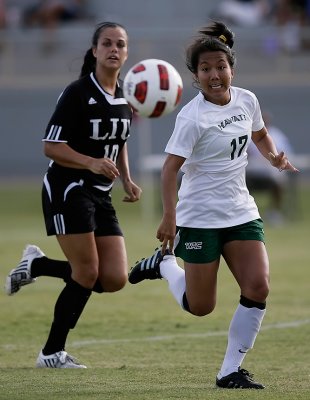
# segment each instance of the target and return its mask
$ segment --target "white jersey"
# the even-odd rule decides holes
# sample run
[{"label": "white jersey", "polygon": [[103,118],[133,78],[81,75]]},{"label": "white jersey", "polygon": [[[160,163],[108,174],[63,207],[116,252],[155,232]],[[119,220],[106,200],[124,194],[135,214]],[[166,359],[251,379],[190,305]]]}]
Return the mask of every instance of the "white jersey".
[{"label": "white jersey", "polygon": [[184,174],[178,196],[179,200],[176,209],[177,226],[197,228],[220,228],[233,226],[248,222],[260,217],[257,207],[253,198],[249,193],[245,181],[245,170],[247,163],[247,149],[251,139],[252,131],[260,131],[264,125],[258,101],[255,95],[251,91],[231,86],[231,100],[227,105],[221,106],[208,102],[201,93],[182,108],[177,117],[174,130],[165,150],[168,153],[187,158],[182,167]]}]

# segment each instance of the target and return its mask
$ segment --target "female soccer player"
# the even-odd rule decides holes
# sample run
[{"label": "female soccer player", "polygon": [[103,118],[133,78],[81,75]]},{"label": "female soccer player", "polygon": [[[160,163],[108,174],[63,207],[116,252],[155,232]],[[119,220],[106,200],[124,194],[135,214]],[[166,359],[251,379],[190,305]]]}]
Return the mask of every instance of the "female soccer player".
[{"label": "female soccer player", "polygon": [[[151,257],[142,260],[130,271],[129,282],[135,284],[145,279],[166,279],[175,298],[182,308],[197,316],[207,315],[214,310],[216,302],[217,275],[222,255],[241,290],[240,301],[231,322],[228,335],[228,345],[222,366],[216,378],[216,385],[223,388],[248,388],[261,389],[265,386],[254,381],[251,374],[240,367],[248,350],[252,348],[264,317],[269,286],[269,263],[264,241],[263,223],[254,200],[249,194],[245,181],[245,168],[247,164],[247,148],[251,139],[272,165],[280,170],[295,170],[283,152],[278,152],[264,125],[258,101],[255,95],[248,90],[231,86],[234,73],[235,55],[231,49],[234,42],[234,35],[224,24],[216,22],[200,31],[200,36],[187,48],[187,65],[201,91],[178,114],[173,133],[166,147],[167,157],[162,170],[163,217],[157,232],[157,237],[162,243],[162,249],[158,249]],[[181,168],[184,173],[176,204],[177,175]],[[175,255],[184,260],[184,269],[178,266]]]},{"label": "female soccer player", "polygon": [[87,368],[80,364],[65,351],[65,344],[69,331],[74,328],[92,292],[114,292],[123,288],[127,281],[128,273],[127,258],[123,235],[111,201],[111,192],[114,180],[120,176],[126,195],[123,201],[134,202],[140,199],[141,189],[131,180],[126,143],[133,114],[125,99],[118,82],[120,71],[128,56],[128,37],[124,27],[115,23],[106,22],[98,25],[93,35],[92,46],[86,53],[79,79],[69,85],[59,97],[56,108],[48,124],[43,142],[45,155],[52,160],[44,179],[42,198],[44,216],[48,235],[55,235],[68,262],[48,259],[37,246],[27,246],[18,267],[12,270],[6,281],[6,292],[10,295],[16,293],[21,287],[34,281],[37,276],[41,275],[62,277],[66,284],[55,305],[54,317],[46,344],[40,352],[37,361],[37,367],[65,368]]}]

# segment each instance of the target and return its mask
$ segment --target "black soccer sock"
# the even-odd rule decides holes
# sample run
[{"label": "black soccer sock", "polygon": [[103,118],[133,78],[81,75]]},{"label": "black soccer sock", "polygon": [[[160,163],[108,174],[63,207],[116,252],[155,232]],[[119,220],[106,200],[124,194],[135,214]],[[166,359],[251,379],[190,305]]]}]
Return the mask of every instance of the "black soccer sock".
[{"label": "black soccer sock", "polygon": [[42,350],[43,355],[47,356],[63,350],[65,349],[65,345],[67,337],[69,332],[69,328],[65,326],[60,325],[54,322],[53,322],[51,326],[48,338],[46,343],[43,349]]},{"label": "black soccer sock", "polygon": [[92,289],[93,292],[100,293],[100,294],[104,292],[104,289],[101,284],[98,278],[97,281],[95,283],[94,287]]},{"label": "black soccer sock", "polygon": [[[32,261],[31,268],[31,277],[36,278],[42,276],[52,277],[59,278],[63,279],[66,283],[71,279],[71,275],[72,271],[70,263],[67,261],[57,260],[51,259],[45,256],[36,258]],[[103,293],[104,291],[101,284],[99,280],[97,280],[92,290],[93,291],[99,293]]]},{"label": "black soccer sock", "polygon": [[54,318],[47,341],[42,351],[45,356],[60,351],[64,350],[67,337],[69,330],[74,328],[92,292],[91,289],[87,289],[71,279],[60,294],[56,302],[54,312]]},{"label": "black soccer sock", "polygon": [[262,303],[254,301],[245,297],[246,296],[241,295],[240,298],[240,304],[244,306],[245,307],[249,308],[253,308],[254,307],[259,309],[262,310],[266,309],[266,302]]},{"label": "black soccer sock", "polygon": [[67,282],[70,280],[72,270],[70,265],[68,261],[55,260],[44,256],[44,257],[35,258],[32,262],[31,267],[31,277],[35,278],[40,276],[44,276],[60,278]]},{"label": "black soccer sock", "polygon": [[184,292],[182,301],[183,307],[184,310],[192,314],[191,310],[190,309],[186,294],[186,292]]}]

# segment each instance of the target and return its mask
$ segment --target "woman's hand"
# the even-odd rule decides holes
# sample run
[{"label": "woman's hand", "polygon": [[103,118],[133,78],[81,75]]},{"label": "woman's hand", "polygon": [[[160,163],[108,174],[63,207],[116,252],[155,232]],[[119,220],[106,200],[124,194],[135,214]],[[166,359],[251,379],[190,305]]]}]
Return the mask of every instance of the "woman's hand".
[{"label": "woman's hand", "polygon": [[111,159],[107,158],[101,158],[97,159],[93,157],[90,161],[88,169],[92,172],[96,174],[100,174],[105,176],[113,181],[118,177],[120,176],[120,174],[115,164]]},{"label": "woman's hand", "polygon": [[278,169],[280,172],[284,170],[289,170],[295,172],[299,172],[299,170],[292,165],[283,151],[276,155],[275,155],[271,152],[268,153],[269,157],[269,162],[270,160],[271,165]]},{"label": "woman's hand", "polygon": [[176,226],[175,213],[172,215],[163,217],[161,222],[158,228],[156,237],[161,243],[162,241],[162,254],[164,255],[167,248],[168,248],[171,253],[173,253],[174,245],[174,241],[176,233]]},{"label": "woman's hand", "polygon": [[123,199],[124,202],[135,202],[139,200],[141,196],[142,190],[141,188],[132,181],[131,180],[127,180],[123,182],[123,186],[125,191],[127,194]]}]

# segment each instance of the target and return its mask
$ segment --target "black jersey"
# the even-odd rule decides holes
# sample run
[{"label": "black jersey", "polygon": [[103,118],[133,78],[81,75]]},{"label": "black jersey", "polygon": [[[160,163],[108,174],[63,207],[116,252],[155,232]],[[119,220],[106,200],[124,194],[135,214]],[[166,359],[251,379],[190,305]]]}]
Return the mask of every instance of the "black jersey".
[{"label": "black jersey", "polygon": [[[66,143],[77,152],[96,158],[109,158],[115,162],[129,136],[129,132],[132,116],[132,111],[123,95],[122,89],[118,85],[115,96],[110,95],[102,89],[92,72],[90,75],[79,79],[67,86],[58,99],[56,108],[48,124],[43,141],[59,143],[60,142]],[[103,175],[95,174],[88,170],[63,167],[53,161],[49,167],[48,174],[57,179],[76,180],[83,180],[86,184],[106,187],[111,186],[112,181]]]}]

